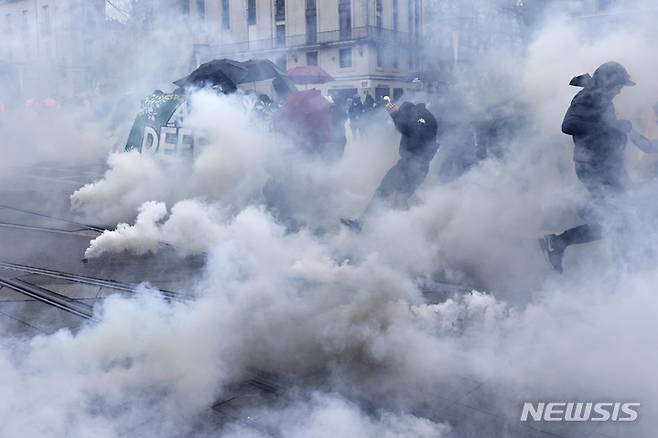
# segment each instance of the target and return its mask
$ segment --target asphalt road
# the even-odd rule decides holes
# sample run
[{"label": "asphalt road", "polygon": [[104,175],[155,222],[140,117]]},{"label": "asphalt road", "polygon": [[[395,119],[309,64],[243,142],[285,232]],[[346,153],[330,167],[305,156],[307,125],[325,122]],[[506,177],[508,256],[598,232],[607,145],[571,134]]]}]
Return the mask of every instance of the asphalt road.
[{"label": "asphalt road", "polygon": [[[83,263],[81,259],[90,241],[100,233],[79,223],[70,211],[69,197],[77,188],[100,177],[105,169],[103,163],[73,166],[54,163],[45,163],[22,168],[0,169],[0,262],[17,264],[125,283],[149,282],[159,288],[186,293],[203,268],[203,258],[182,259],[165,247],[155,255],[136,257],[125,254],[103,257]],[[127,292],[111,288],[0,267],[0,332],[4,337],[23,338],[27,339],[39,334],[49,334],[64,328],[76,331],[87,321],[86,317],[46,303],[2,285],[3,279],[53,294],[55,299],[75,309],[91,308],[110,295]],[[487,396],[488,391],[500,392],[484,383],[465,379],[448,382],[432,403],[415,414],[438,420],[450,418],[457,436],[477,436],[484,426],[497,436],[556,437],[601,437],[617,436],[614,431],[592,428],[589,424],[564,427],[559,425],[537,429],[520,425],[517,418],[503,414],[486,402],[498,400]],[[305,386],[308,382],[286,382],[284,376],[256,376],[231,388],[212,406],[201,420],[200,429],[219,427],[227,421],[238,422],[260,430],[257,419],[245,414],[252,407],[276,403],[285,397],[287,386]],[[455,293],[468,292],[468,288],[436,283],[426,285],[429,300],[441,301]],[[313,387],[320,383],[310,382]]]},{"label": "asphalt road", "polygon": [[[180,259],[170,249],[164,248],[155,255],[136,257],[125,254],[103,257],[82,263],[83,255],[91,240],[99,235],[98,231],[84,227],[70,211],[69,196],[82,185],[100,178],[104,170],[104,164],[70,165],[59,163],[42,163],[18,168],[0,168],[0,262],[7,262],[127,283],[148,282],[159,288],[187,293],[193,280],[202,269],[203,260],[199,258]],[[83,322],[81,318],[18,293],[3,286],[0,290],[0,326],[5,332],[30,335],[40,332],[50,333],[64,327],[75,329]],[[0,279],[21,280],[76,300],[83,300],[91,305],[116,291],[12,270],[0,269]]]}]

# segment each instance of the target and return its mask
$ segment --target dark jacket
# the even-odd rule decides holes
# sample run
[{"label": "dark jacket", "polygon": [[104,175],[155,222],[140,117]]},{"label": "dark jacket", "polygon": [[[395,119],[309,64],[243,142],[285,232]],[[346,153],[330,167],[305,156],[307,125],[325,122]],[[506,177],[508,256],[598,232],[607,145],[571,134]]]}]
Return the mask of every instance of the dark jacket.
[{"label": "dark jacket", "polygon": [[426,109],[424,104],[418,104],[416,105],[406,102],[401,105],[399,109],[391,113],[391,116],[397,129],[402,135],[400,143],[400,154],[401,158],[413,158],[431,161],[436,153],[438,146],[436,139],[438,131],[438,123],[435,117]]},{"label": "dark jacket", "polygon": [[595,87],[586,87],[575,96],[565,116],[562,126],[562,131],[566,134],[573,136],[574,146],[574,162],[585,164],[598,168],[622,170],[624,161],[623,156],[628,136],[620,128],[620,122],[617,118],[611,97]]},{"label": "dark jacket", "polygon": [[375,101],[371,94],[367,94],[364,100],[363,106],[364,108],[364,112],[368,112],[374,109],[375,107]]},{"label": "dark jacket", "polygon": [[357,120],[359,120],[363,114],[363,103],[361,103],[361,98],[357,96],[356,96],[352,102],[348,111],[349,116],[352,121]]}]

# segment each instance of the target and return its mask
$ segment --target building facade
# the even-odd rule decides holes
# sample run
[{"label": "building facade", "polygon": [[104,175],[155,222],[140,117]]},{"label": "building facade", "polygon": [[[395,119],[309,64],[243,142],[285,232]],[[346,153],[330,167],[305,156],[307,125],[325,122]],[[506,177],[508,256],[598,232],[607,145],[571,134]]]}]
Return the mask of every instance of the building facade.
[{"label": "building facade", "polygon": [[612,17],[619,12],[617,8],[624,4],[632,4],[634,0],[501,0],[486,2],[479,0],[436,0],[428,3],[425,10],[425,47],[428,54],[425,58],[426,64],[424,70],[436,72],[436,76],[447,80],[465,71],[470,71],[487,56],[498,56],[502,54],[523,56],[524,49],[533,37],[533,32],[547,14],[560,14],[574,18],[604,21],[608,15]]},{"label": "building facade", "polygon": [[186,16],[195,36],[195,55],[197,64],[213,59],[229,57],[241,60],[252,58],[269,58],[285,70],[304,65],[319,65],[337,80],[316,87],[331,95],[346,95],[370,93],[374,96],[401,95],[405,88],[413,86],[408,78],[421,67],[423,16],[424,0],[181,0],[178,5],[182,14]]},{"label": "building facade", "polygon": [[92,69],[97,63],[96,57],[101,56],[94,48],[105,22],[105,0],[0,0],[0,33],[2,40],[0,47],[0,61],[9,66],[16,72],[22,98],[53,96],[58,97],[68,97],[90,90],[94,85],[94,75]]}]

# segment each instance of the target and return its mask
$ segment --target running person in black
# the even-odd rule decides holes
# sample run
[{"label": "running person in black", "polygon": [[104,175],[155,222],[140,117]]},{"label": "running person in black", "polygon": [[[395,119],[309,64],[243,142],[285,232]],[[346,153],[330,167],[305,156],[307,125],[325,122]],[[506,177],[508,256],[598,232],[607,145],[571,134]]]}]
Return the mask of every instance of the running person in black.
[{"label": "running person in black", "polygon": [[592,201],[588,214],[587,223],[569,229],[558,235],[554,234],[547,235],[540,239],[540,245],[552,266],[558,272],[563,272],[562,261],[565,250],[569,245],[589,243],[602,238],[602,229],[600,220],[595,213],[614,209],[610,202],[611,197],[624,192],[628,184],[628,178],[624,165],[624,152],[629,135],[639,147],[646,151],[632,135],[632,124],[626,120],[619,120],[616,115],[613,100],[625,86],[635,86],[625,68],[617,62],[609,62],[602,65],[594,72],[593,76],[585,75],[574,78],[570,84],[584,88],[573,99],[562,124],[562,132],[572,136],[575,145],[574,152],[574,160],[576,175],[590,193]]},{"label": "running person in black", "polygon": [[387,109],[397,129],[402,134],[399,149],[400,159],[388,172],[384,177],[365,211],[358,220],[341,218],[341,222],[355,230],[360,230],[364,219],[381,201],[388,201],[389,206],[400,209],[407,208],[408,201],[425,179],[428,173],[430,164],[438,149],[438,144],[436,140],[438,131],[438,121],[423,103],[416,104],[405,102],[398,108],[395,104],[389,103]]}]

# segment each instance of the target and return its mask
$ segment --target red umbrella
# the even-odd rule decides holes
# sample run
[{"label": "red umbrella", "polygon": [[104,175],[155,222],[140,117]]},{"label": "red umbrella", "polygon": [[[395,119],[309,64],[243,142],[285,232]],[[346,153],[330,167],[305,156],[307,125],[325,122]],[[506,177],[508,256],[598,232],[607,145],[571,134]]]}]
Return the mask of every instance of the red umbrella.
[{"label": "red umbrella", "polygon": [[274,119],[275,129],[285,134],[297,142],[305,149],[313,150],[321,149],[325,143],[329,140],[331,132],[331,104],[321,94],[319,90],[308,90],[293,93],[276,113]]},{"label": "red umbrella", "polygon": [[325,70],[318,66],[308,65],[310,66],[302,66],[291,69],[286,72],[292,81],[298,84],[322,84],[333,81],[335,79],[325,71]]}]

